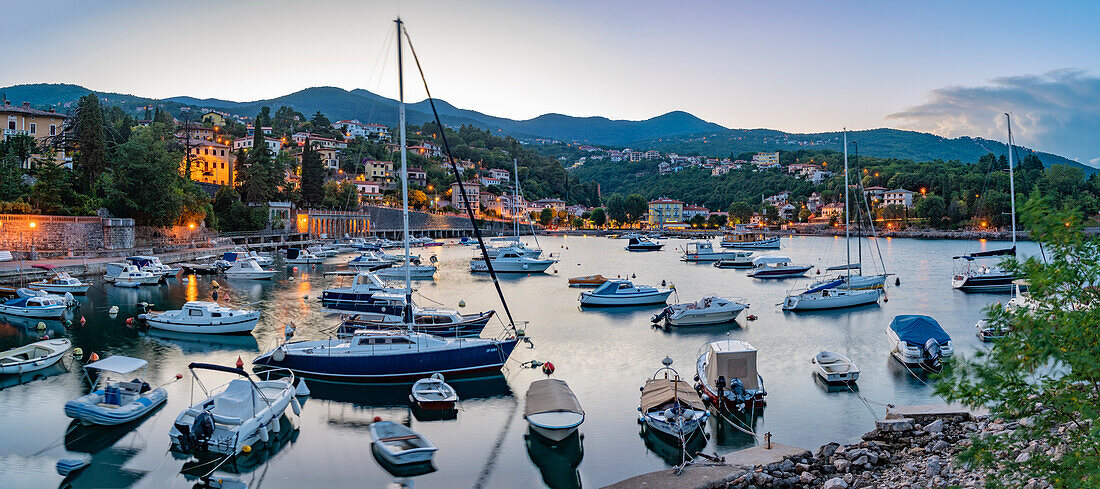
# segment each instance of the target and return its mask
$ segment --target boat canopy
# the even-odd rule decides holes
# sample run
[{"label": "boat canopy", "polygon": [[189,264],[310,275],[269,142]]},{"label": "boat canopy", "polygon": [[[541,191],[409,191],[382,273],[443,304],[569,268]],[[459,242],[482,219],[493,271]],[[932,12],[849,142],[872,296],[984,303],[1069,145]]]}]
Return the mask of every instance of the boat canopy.
[{"label": "boat canopy", "polygon": [[537,414],[556,412],[566,412],[584,415],[584,411],[576,397],[564,381],[557,379],[545,379],[532,382],[526,395],[525,417]]},{"label": "boat canopy", "polygon": [[977,252],[965,255],[952,257],[955,259],[960,259],[973,260],[977,258],[996,256],[1016,255],[1016,249],[1014,246],[1006,249],[984,251],[982,252]]},{"label": "boat canopy", "polygon": [[635,288],[631,282],[623,280],[608,280],[592,291],[592,294],[599,295],[610,295],[618,293],[621,286],[627,286],[621,288],[628,288],[632,290]]},{"label": "boat canopy", "polygon": [[45,270],[52,270],[58,267],[55,266],[57,265],[43,264],[35,264],[31,266],[34,268]]},{"label": "boat canopy", "polygon": [[845,283],[845,279],[840,279],[833,281],[808,290],[802,294],[808,294],[817,292],[823,290],[835,288],[840,286]]},{"label": "boat canopy", "polygon": [[297,248],[289,248],[287,251],[287,258],[290,259],[294,259],[298,257],[302,250],[301,250]]},{"label": "boat canopy", "polygon": [[928,316],[922,315],[900,315],[895,317],[889,327],[896,333],[900,340],[915,344],[922,345],[929,339],[934,338],[938,342],[950,341],[950,337],[934,319]]},{"label": "boat canopy", "polygon": [[790,263],[791,259],[787,257],[777,256],[761,256],[753,259],[753,265],[757,266],[769,264],[786,264]]},{"label": "boat canopy", "polygon": [[726,377],[727,381],[735,378],[741,381],[744,388],[748,390],[759,389],[759,376],[757,372],[757,350],[746,341],[730,339],[716,341],[709,343],[708,361],[706,369],[707,383],[712,383],[720,376]]},{"label": "boat canopy", "polygon": [[243,253],[235,252],[225,252],[221,258],[226,261],[231,263],[237,261],[239,255]]},{"label": "boat canopy", "polygon": [[852,263],[852,264],[832,266],[827,268],[826,271],[849,270],[849,269],[854,270],[861,270],[861,263]]},{"label": "boat canopy", "polygon": [[688,405],[693,409],[701,411],[707,410],[700,397],[688,383],[681,380],[675,380],[659,378],[647,380],[641,394],[641,409],[645,412],[673,401],[678,400]]},{"label": "boat canopy", "polygon": [[85,365],[85,368],[112,372],[123,375],[144,368],[148,363],[146,360],[118,355],[114,355],[93,363]]},{"label": "boat canopy", "polygon": [[142,268],[153,263],[146,257],[136,256],[126,257],[127,261],[139,268]]}]

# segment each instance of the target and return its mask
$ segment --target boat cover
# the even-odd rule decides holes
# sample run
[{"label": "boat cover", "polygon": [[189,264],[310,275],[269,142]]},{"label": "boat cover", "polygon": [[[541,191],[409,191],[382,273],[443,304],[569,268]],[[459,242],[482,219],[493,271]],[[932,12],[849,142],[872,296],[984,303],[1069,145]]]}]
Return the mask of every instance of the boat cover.
[{"label": "boat cover", "polygon": [[126,260],[140,269],[151,264],[151,260],[144,257],[134,256],[132,257],[127,257]]},{"label": "boat cover", "polygon": [[31,268],[36,268],[44,270],[52,270],[57,267],[55,265],[45,264],[34,264]]},{"label": "boat cover", "polygon": [[719,376],[724,376],[728,383],[731,379],[739,379],[746,390],[754,390],[760,388],[759,376],[757,370],[757,350],[750,344],[744,340],[728,339],[709,343],[708,361],[705,374],[708,385],[712,386]]},{"label": "boat cover", "polygon": [[673,401],[678,398],[682,402],[688,405],[693,409],[702,411],[706,409],[700,397],[690,385],[682,380],[676,381],[669,379],[647,379],[641,394],[641,406],[643,413],[655,408]]},{"label": "boat cover", "polygon": [[227,262],[232,263],[237,261],[239,254],[238,252],[225,252],[222,258]]},{"label": "boat cover", "polygon": [[1012,248],[971,253],[971,254],[953,257],[955,259],[959,259],[974,260],[975,258],[995,256],[1016,255],[1016,247],[1010,247]]},{"label": "boat cover", "polygon": [[579,414],[584,414],[582,407],[574,394],[564,381],[557,379],[543,379],[532,382],[526,396],[525,417],[537,414],[553,412],[567,412]]},{"label": "boat cover", "polygon": [[811,289],[807,290],[804,294],[808,294],[823,290],[837,287],[845,283],[845,279],[840,279],[833,281]]},{"label": "boat cover", "polygon": [[608,280],[591,292],[594,295],[612,295],[617,294],[621,284],[626,284],[630,285],[630,282],[622,280]]},{"label": "boat cover", "polygon": [[301,250],[296,248],[291,248],[287,250],[287,259],[294,259],[298,257],[301,252]]},{"label": "boat cover", "polygon": [[849,269],[857,270],[861,269],[861,263],[852,263],[852,264],[832,266],[827,268],[826,271],[848,270]]},{"label": "boat cover", "polygon": [[148,364],[146,360],[118,355],[114,355],[93,363],[85,365],[85,368],[94,369],[112,372],[120,374],[126,374],[145,367]]},{"label": "boat cover", "polygon": [[924,345],[928,339],[933,338],[942,343],[950,340],[951,338],[933,318],[923,315],[900,315],[895,317],[889,327],[896,333],[900,340],[919,345]]}]

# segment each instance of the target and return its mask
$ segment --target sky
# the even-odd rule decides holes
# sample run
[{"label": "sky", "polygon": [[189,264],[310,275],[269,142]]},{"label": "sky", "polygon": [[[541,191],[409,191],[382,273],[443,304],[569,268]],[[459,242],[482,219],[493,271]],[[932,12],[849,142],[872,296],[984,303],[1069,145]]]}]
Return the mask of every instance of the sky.
[{"label": "sky", "polygon": [[[0,56],[0,86],[24,83],[76,83],[92,89],[160,98],[182,95],[249,101],[275,97],[312,86],[362,88],[391,97],[397,97],[392,19],[401,15],[421,58],[434,95],[460,107],[520,120],[549,113],[637,120],[680,109],[730,128],[773,128],[796,133],[886,127],[927,131],[950,137],[969,135],[1004,140],[1003,112],[1012,112],[1017,143],[1100,165],[1100,37],[1100,2],[934,1],[912,2],[852,1],[780,1],[405,0],[217,1],[161,2],[142,0],[57,0],[50,2],[17,2],[5,7],[6,33]],[[415,83],[407,83],[407,101],[421,100],[425,93]]]}]

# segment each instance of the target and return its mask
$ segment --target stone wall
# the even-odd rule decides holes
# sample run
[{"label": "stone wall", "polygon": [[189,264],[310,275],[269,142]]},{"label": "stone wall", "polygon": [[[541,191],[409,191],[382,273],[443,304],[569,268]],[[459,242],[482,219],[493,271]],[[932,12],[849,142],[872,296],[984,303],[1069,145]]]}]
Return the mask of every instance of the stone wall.
[{"label": "stone wall", "polygon": [[105,219],[97,217],[74,216],[20,215],[0,215],[0,249],[11,251],[15,254],[36,252],[68,254],[70,252],[77,254],[87,251],[133,248],[135,244],[133,219]]}]

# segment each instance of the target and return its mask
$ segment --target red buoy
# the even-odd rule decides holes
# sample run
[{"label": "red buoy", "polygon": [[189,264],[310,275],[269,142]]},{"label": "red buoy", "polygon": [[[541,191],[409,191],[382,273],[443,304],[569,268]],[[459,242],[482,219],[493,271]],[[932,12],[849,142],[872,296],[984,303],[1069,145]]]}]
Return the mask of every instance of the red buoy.
[{"label": "red buoy", "polygon": [[132,326],[134,317],[129,317],[131,318],[127,318],[125,322],[127,326]]},{"label": "red buoy", "polygon": [[94,352],[92,353],[91,353],[88,359],[90,362],[94,362],[99,360],[100,358],[98,354]]},{"label": "red buoy", "polygon": [[241,357],[239,355],[238,358],[236,362],[236,366],[238,369],[242,369],[244,364],[244,363]]},{"label": "red buoy", "polygon": [[82,315],[80,319],[80,322],[82,326],[86,323],[86,320],[84,316]]},{"label": "red buoy", "polygon": [[546,375],[550,375],[554,373],[555,367],[552,362],[547,362],[543,364],[542,368],[542,372]]},{"label": "red buoy", "polygon": [[178,381],[178,379],[182,379],[182,374],[177,373],[175,377]]},{"label": "red buoy", "polygon": [[382,418],[379,416],[375,416],[373,419],[374,422],[378,422],[382,421]]}]

